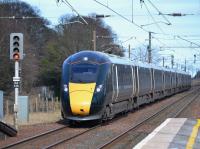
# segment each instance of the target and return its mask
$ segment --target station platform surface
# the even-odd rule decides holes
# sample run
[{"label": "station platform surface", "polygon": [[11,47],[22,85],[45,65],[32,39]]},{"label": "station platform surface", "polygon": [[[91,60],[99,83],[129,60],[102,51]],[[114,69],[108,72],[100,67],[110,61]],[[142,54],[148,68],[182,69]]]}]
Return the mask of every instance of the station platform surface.
[{"label": "station platform surface", "polygon": [[200,128],[199,130],[200,124],[200,119],[195,120],[197,119],[178,118],[168,118],[159,126],[145,138],[132,149],[200,149]]}]

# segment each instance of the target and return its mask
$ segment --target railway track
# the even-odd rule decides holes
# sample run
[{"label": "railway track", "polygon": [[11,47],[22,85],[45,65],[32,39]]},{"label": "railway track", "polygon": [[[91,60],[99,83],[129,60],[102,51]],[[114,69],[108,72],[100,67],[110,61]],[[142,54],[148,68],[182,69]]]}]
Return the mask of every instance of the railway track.
[{"label": "railway track", "polygon": [[[95,126],[90,128],[86,128],[86,131],[85,129],[78,132],[78,133],[76,132],[71,135],[65,136],[64,134],[61,138],[60,135],[65,133],[68,134],[69,132],[69,130],[74,131],[74,128],[70,128],[69,125],[63,126],[63,127],[52,130],[36,135],[32,137],[26,138],[24,139],[9,145],[3,147],[3,149],[12,149],[10,148],[17,149],[23,149],[32,148],[33,146],[37,148],[43,148],[43,149],[47,148],[51,148],[60,144],[64,142],[69,141],[84,134],[101,126],[100,123],[99,125],[95,125]],[[50,137],[57,138],[54,143],[50,143]]]},{"label": "railway track", "polygon": [[[64,144],[68,142],[92,131],[92,130],[96,130],[96,129],[101,127],[103,125],[97,125],[93,127],[89,128],[86,128],[82,130],[78,129],[70,128],[66,125],[58,129],[56,129],[28,138],[25,139],[9,145],[2,148],[21,148],[19,149],[27,148],[25,149],[33,147],[47,149],[56,147],[62,144]],[[171,107],[171,109],[173,109],[172,106],[176,106],[184,99],[193,94],[199,91],[199,88],[191,93],[188,94],[180,98],[174,102],[167,106],[163,108],[149,117],[146,118],[142,121],[138,123],[134,126],[130,128],[125,132],[122,133],[111,140],[110,140],[104,144],[96,148],[109,148],[115,144],[116,146],[116,142],[118,143],[120,142],[116,140],[123,138],[126,134],[132,130],[135,130],[143,125],[149,121],[151,121],[152,123],[152,119],[158,117],[159,114],[163,113],[163,112]],[[182,103],[179,109],[179,113],[190,103],[194,100],[190,100],[189,103],[182,102]],[[154,120],[154,123],[159,123],[157,122],[155,121],[162,121],[160,118],[156,118],[160,120]],[[112,121],[114,121],[119,118],[115,118],[117,119],[113,119]],[[137,133],[134,137],[138,137]],[[53,139],[50,138],[54,138],[54,140],[53,141],[49,141]],[[177,113],[177,115],[175,117],[179,115]],[[76,131],[79,130],[81,131]],[[72,132],[73,130],[73,134]],[[66,135],[67,133],[67,137]]]},{"label": "railway track", "polygon": [[61,144],[65,143],[72,140],[73,139],[77,138],[83,135],[92,131],[92,130],[96,130],[96,129],[101,127],[102,126],[106,125],[113,122],[114,121],[118,120],[119,119],[121,118],[119,117],[115,118],[114,118],[111,120],[106,122],[95,126],[90,128],[90,129],[87,130],[73,136],[68,138],[65,138],[54,143],[44,147],[43,149],[48,149],[53,148],[60,145]]},{"label": "railway track", "polygon": [[14,143],[10,144],[6,146],[2,147],[3,149],[12,148],[20,148],[18,147],[25,145],[23,144],[27,144],[34,141],[35,140],[43,138],[41,137],[46,137],[48,135],[52,135],[59,132],[60,131],[61,131],[68,127],[69,126],[62,126],[64,127],[57,128],[43,133],[30,137],[24,139]]},{"label": "railway track", "polygon": [[101,126],[99,125],[96,126],[91,128],[87,130],[73,136],[69,138],[65,138],[56,142],[45,147],[42,149],[49,149],[57,146],[61,144],[71,140],[80,136],[91,131],[92,130],[96,129],[97,128]]},{"label": "railway track", "polygon": [[[63,127],[52,130],[36,135],[32,137],[26,138],[24,139],[9,145],[3,147],[3,149],[23,149],[32,148],[33,146],[37,148],[41,148],[46,149],[56,147],[56,146],[71,140],[76,138],[89,132],[97,128],[103,126],[101,125],[106,125],[112,121],[114,121],[120,118],[120,117],[113,119],[110,121],[106,122],[102,124],[96,125],[93,127],[82,130],[77,133],[76,132],[71,135],[67,136],[64,136],[64,134],[61,138],[59,135],[59,133],[65,134],[64,133],[68,134],[69,132],[69,130],[74,131],[74,128],[70,128],[69,125],[63,126]],[[57,135],[59,139],[55,139],[55,140],[53,143],[49,143],[52,141],[46,141],[47,139],[50,140],[50,136],[51,137],[57,138]]]},{"label": "railway track", "polygon": [[[152,115],[146,118],[142,121],[131,127],[129,129],[114,137],[112,139],[105,143],[97,147],[98,149],[115,148],[127,148],[131,147],[132,148],[134,146],[146,136],[147,136],[149,132],[145,132],[137,131],[146,125],[146,126],[151,125],[155,125],[155,128],[160,124],[167,118],[172,117],[170,118],[175,118],[179,116],[183,111],[186,107],[187,107],[200,96],[199,91],[200,89],[198,89],[193,92],[187,95],[186,95],[178,100],[175,101],[169,105],[156,112]],[[191,96],[190,100],[188,100],[188,96],[189,97]],[[131,138],[131,140],[130,140],[126,138]],[[135,143],[134,141],[135,138]],[[129,142],[132,141],[134,142]],[[125,143],[128,142],[127,144]]]},{"label": "railway track", "polygon": [[[198,88],[198,91],[196,90],[188,95],[188,94],[180,98],[176,101],[165,107],[151,116],[147,118],[141,122],[140,121],[137,125],[133,126],[136,128],[140,126],[146,121],[149,119],[149,121],[152,117],[156,117],[156,115],[157,115],[170,107],[175,104],[179,103],[182,99],[187,98],[187,97],[192,95],[193,94],[195,93],[193,92],[198,92],[199,90]],[[54,148],[58,147],[59,145],[64,144],[71,140],[79,137],[85,134],[90,132],[95,129],[96,131],[96,128],[101,127],[99,126],[95,127],[94,129],[91,129],[80,134],[78,134],[69,139],[68,138],[61,140],[58,141],[48,146],[44,147],[45,149]],[[112,140],[106,143],[99,147],[96,148],[102,148],[106,147],[111,143],[117,139],[117,137],[121,136],[123,134],[121,134]],[[180,106],[182,107],[181,111],[182,110],[184,109],[186,105],[184,106]],[[131,129],[130,127],[129,131]],[[107,147],[110,148],[110,147],[111,146]],[[191,100],[190,103],[192,102]],[[114,120],[116,120],[115,118]],[[127,132],[128,134],[128,131]]]}]

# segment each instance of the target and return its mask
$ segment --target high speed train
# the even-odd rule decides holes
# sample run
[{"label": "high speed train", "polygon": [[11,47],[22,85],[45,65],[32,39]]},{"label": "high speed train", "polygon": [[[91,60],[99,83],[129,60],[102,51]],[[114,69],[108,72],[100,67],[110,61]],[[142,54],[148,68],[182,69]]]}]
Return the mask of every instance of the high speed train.
[{"label": "high speed train", "polygon": [[94,51],[82,51],[68,57],[64,62],[62,67],[61,96],[61,112],[64,119],[69,119],[67,120],[72,121],[106,120],[111,119],[117,114],[123,112],[127,112],[143,104],[150,103],[170,95],[190,89],[191,85],[191,76],[184,72],[160,67],[146,63],[136,63],[126,58],[119,57],[117,56]]}]

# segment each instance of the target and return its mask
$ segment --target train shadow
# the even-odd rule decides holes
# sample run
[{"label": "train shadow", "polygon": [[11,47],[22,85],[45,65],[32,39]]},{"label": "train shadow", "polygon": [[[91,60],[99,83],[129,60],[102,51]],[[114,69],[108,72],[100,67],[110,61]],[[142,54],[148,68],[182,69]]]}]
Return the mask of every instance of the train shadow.
[{"label": "train shadow", "polygon": [[71,128],[89,128],[94,127],[101,124],[100,121],[71,121],[64,119],[60,120],[56,123],[63,125],[66,125]]}]

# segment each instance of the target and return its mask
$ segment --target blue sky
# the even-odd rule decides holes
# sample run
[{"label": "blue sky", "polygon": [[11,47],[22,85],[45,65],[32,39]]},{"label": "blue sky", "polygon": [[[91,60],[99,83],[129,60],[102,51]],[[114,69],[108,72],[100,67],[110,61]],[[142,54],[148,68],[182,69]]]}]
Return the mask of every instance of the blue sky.
[{"label": "blue sky", "polygon": [[[183,47],[196,46],[195,45],[180,39],[176,36],[178,35],[182,38],[193,42],[200,45],[200,0],[150,0],[163,14],[173,13],[194,14],[178,17],[166,16],[172,25],[167,25],[164,23],[157,23],[161,29],[158,28],[156,24],[149,25],[144,27],[146,30],[154,32],[159,34],[153,34],[152,44],[152,48],[164,46],[176,47],[185,46]],[[118,35],[120,41],[125,41],[133,36],[136,37],[136,41],[134,38],[122,44],[127,48],[129,43],[132,48],[139,46],[143,41],[147,46],[148,42],[146,40],[148,37],[148,33],[142,30],[131,23],[123,19],[108,9],[100,5],[92,0],[69,0],[70,4],[82,15],[87,15],[92,13],[103,14],[108,14],[113,16],[111,17],[103,19],[108,25],[112,27],[113,31]],[[28,3],[39,8],[41,12],[41,15],[45,17],[51,21],[53,25],[57,24],[60,16],[66,14],[75,14],[68,6],[63,3],[56,4],[56,0],[48,0],[48,2],[45,0],[22,0]],[[192,63],[194,54],[199,54],[200,50],[199,48],[194,49],[190,48],[173,48],[173,51],[167,50],[160,52],[159,51],[160,55],[166,56],[167,60],[166,65],[170,63],[169,55],[174,54],[175,58],[175,63],[184,64],[185,59],[187,59],[188,66],[192,71],[192,66],[194,70],[200,66],[200,65]],[[132,0],[98,0],[104,4],[131,20],[132,18]],[[148,24],[154,22],[148,12],[144,4],[142,5],[140,4],[140,0],[133,0],[133,18],[134,22],[140,25]],[[160,15],[156,15],[159,13],[151,5],[148,0],[144,0],[146,5],[156,22],[168,22]],[[200,59],[200,55],[196,57]]]}]

